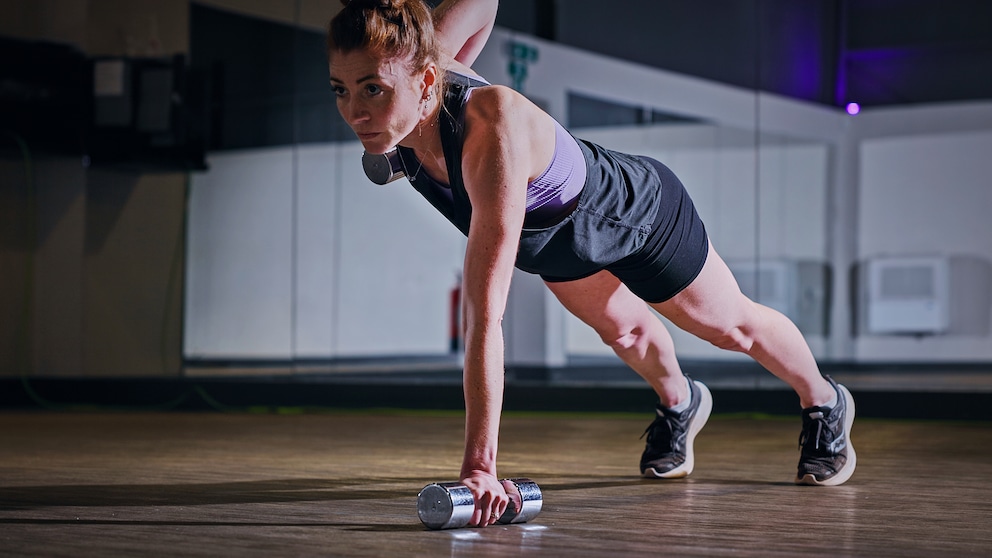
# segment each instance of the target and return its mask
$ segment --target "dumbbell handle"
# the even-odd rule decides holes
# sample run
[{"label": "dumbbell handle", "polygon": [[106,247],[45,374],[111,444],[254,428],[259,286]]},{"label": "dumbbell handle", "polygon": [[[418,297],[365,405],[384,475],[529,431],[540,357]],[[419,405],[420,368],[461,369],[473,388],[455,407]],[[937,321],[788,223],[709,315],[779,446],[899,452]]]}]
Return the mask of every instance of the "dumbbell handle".
[{"label": "dumbbell handle", "polygon": [[[418,495],[418,514],[423,524],[431,529],[440,529],[459,528],[467,525],[475,509],[474,499],[469,489],[459,482],[429,483]],[[508,490],[511,500],[510,504],[497,522],[502,524],[523,523],[532,519],[540,512],[543,504],[543,496],[537,484],[526,478],[514,478],[501,481],[512,485],[513,490]]]}]

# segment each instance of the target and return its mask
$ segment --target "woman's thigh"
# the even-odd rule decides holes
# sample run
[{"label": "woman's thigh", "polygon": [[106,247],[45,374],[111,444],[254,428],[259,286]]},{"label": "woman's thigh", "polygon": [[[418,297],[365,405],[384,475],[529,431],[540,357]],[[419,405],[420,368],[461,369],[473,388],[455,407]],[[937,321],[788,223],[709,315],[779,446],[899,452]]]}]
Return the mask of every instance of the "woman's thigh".
[{"label": "woman's thigh", "polygon": [[600,271],[588,277],[566,282],[546,282],[547,286],[567,310],[599,333],[608,342],[612,341],[611,337],[622,335],[644,324],[644,320],[658,320],[647,304],[635,295],[614,275],[606,271]]},{"label": "woman's thigh", "polygon": [[756,319],[755,304],[742,293],[735,278],[723,260],[709,243],[707,259],[701,271],[691,284],[673,297],[661,303],[647,303],[632,292],[615,276],[606,270],[585,278],[566,282],[545,282],[548,287],[571,313],[593,328],[608,342],[613,335],[622,335],[646,324],[648,320],[658,320],[651,307],[676,326],[705,340],[720,344],[722,338],[728,335],[738,336],[734,332],[748,327]]},{"label": "woman's thigh", "polygon": [[711,341],[715,338],[729,333],[736,328],[745,327],[755,316],[755,304],[742,293],[736,280],[729,268],[710,243],[707,259],[702,270],[692,283],[671,299],[650,305],[679,328]]}]

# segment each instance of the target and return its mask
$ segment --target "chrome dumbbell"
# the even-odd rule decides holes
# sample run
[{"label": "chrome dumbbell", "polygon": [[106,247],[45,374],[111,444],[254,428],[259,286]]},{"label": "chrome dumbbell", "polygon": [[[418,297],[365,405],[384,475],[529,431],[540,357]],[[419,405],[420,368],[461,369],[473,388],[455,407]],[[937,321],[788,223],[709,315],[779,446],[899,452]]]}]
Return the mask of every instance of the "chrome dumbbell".
[{"label": "chrome dumbbell", "polygon": [[[430,483],[418,493],[418,515],[423,524],[430,529],[446,529],[463,527],[467,525],[475,509],[474,499],[469,489],[459,482]],[[524,523],[534,518],[541,511],[543,504],[543,496],[538,485],[526,477],[501,480],[511,500],[506,510],[497,522],[501,524]]]},{"label": "chrome dumbbell", "polygon": [[396,180],[405,176],[403,164],[398,151],[396,148],[383,154],[371,154],[363,151],[362,160],[363,168],[368,178],[376,184],[384,185]]}]

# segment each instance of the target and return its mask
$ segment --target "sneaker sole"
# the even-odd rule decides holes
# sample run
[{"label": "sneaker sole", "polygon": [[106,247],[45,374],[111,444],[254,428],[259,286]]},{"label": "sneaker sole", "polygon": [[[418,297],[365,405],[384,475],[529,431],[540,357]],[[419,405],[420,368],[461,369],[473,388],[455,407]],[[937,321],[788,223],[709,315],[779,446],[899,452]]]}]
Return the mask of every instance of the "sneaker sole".
[{"label": "sneaker sole", "polygon": [[671,470],[659,473],[655,468],[648,468],[642,471],[642,476],[649,478],[660,478],[664,479],[683,478],[689,475],[694,467],[694,440],[696,436],[706,423],[711,413],[713,402],[712,395],[706,386],[698,381],[694,381],[700,391],[701,400],[698,410],[691,423],[687,437],[686,448],[686,461],[681,465]]},{"label": "sneaker sole", "polygon": [[845,437],[847,441],[848,458],[843,468],[830,478],[823,480],[817,480],[814,475],[808,474],[795,480],[795,484],[818,486],[836,486],[845,483],[853,474],[857,463],[856,453],[851,438],[851,430],[853,425],[855,414],[855,405],[853,397],[845,386],[838,384],[839,391],[844,395],[847,412],[845,417],[844,428]]}]

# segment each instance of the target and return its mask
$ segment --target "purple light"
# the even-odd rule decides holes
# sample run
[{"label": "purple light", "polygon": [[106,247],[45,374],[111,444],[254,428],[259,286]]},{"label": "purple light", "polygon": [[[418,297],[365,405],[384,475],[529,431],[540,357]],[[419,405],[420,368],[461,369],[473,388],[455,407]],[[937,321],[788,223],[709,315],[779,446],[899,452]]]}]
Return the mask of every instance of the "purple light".
[{"label": "purple light", "polygon": [[853,102],[846,104],[846,109],[847,113],[851,115],[857,115],[860,111],[860,104]]}]

